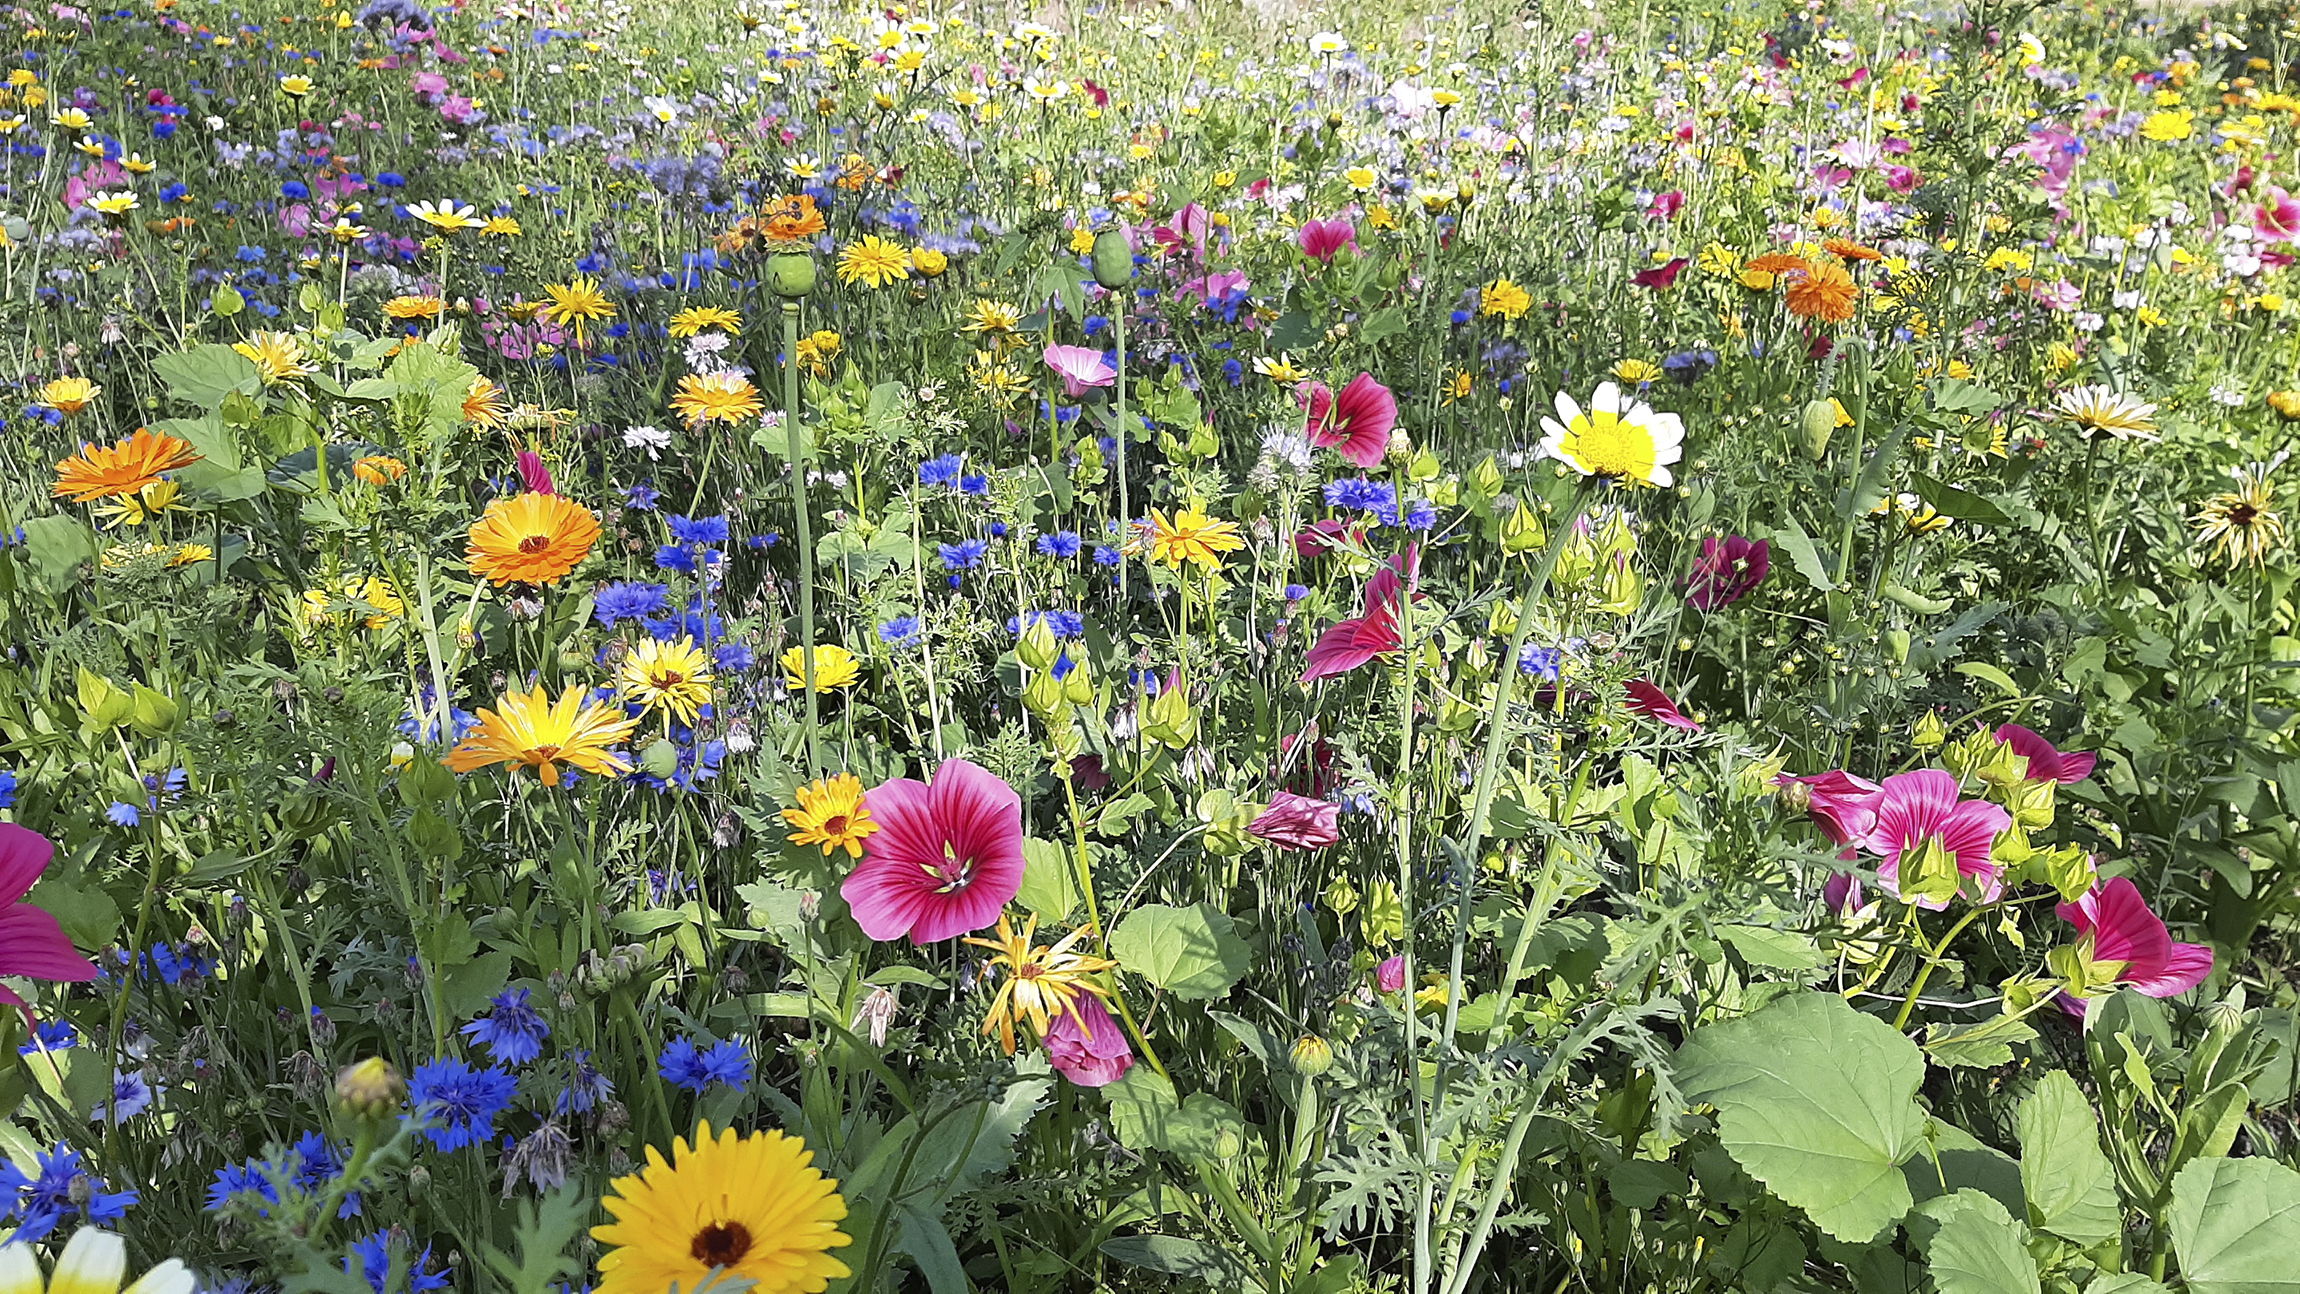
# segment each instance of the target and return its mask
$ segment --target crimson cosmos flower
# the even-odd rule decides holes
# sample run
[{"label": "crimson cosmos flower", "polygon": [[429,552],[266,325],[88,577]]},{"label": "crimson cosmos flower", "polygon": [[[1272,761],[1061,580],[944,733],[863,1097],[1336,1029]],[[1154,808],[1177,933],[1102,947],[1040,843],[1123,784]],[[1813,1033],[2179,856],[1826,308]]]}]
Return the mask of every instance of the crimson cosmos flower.
[{"label": "crimson cosmos flower", "polygon": [[1729,536],[1721,540],[1715,537],[1706,538],[1688,581],[1687,601],[1697,609],[1706,612],[1722,608],[1740,600],[1759,587],[1768,576],[1770,556],[1768,541]]},{"label": "crimson cosmos flower", "polygon": [[1365,611],[1361,616],[1340,621],[1324,632],[1310,649],[1300,682],[1307,684],[1326,677],[1350,672],[1381,656],[1402,650],[1402,639],[1397,625],[1396,606],[1404,586],[1401,570],[1418,570],[1418,551],[1410,546],[1405,556],[1394,557],[1368,580],[1364,593]]},{"label": "crimson cosmos flower", "polygon": [[1285,850],[1307,850],[1323,848],[1338,843],[1338,805],[1280,790],[1265,810],[1248,824],[1247,833]]}]

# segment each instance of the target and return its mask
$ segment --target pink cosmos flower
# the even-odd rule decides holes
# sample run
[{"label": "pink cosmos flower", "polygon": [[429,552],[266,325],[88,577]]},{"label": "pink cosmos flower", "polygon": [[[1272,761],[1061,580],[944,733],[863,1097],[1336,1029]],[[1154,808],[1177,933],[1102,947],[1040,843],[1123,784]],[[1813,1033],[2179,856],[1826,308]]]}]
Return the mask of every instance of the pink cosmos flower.
[{"label": "pink cosmos flower", "polygon": [[2024,726],[2009,723],[1999,727],[1994,734],[1995,738],[2010,745],[2014,753],[2029,758],[2027,778],[2033,781],[2056,781],[2066,785],[2083,781],[2091,775],[2097,762],[2097,754],[2089,752],[2061,752],[2046,739]]},{"label": "pink cosmos flower", "polygon": [[[0,824],[0,975],[63,982],[80,982],[95,979],[98,968],[75,949],[54,915],[23,899],[51,862],[55,847],[43,835],[14,824]],[[31,1021],[29,1005],[16,993],[0,983],[0,1001],[17,1007]]]},{"label": "pink cosmos flower", "polygon": [[1061,378],[1067,395],[1073,398],[1081,396],[1086,390],[1111,386],[1117,375],[1097,348],[1051,344],[1043,352],[1044,362]]},{"label": "pink cosmos flower", "polygon": [[996,776],[965,759],[950,759],[938,766],[930,784],[907,778],[892,779],[865,793],[865,804],[880,829],[865,840],[865,857],[840,888],[861,928],[874,940],[885,941],[907,934],[915,944],[924,945],[988,927],[1018,891],[1024,868],[1019,794]]},{"label": "pink cosmos flower", "polygon": [[1248,824],[1247,833],[1285,850],[1309,850],[1327,847],[1338,842],[1338,805],[1281,790],[1277,792],[1267,809]]},{"label": "pink cosmos flower", "polygon": [[1920,174],[1908,165],[1892,164],[1881,168],[1889,188],[1894,192],[1904,194],[1914,191],[1921,182]]},{"label": "pink cosmos flower", "polygon": [[[1875,824],[1860,844],[1883,859],[1878,869],[1881,880],[1898,896],[1898,870],[1904,855],[1917,851],[1936,838],[1952,857],[1959,875],[1979,882],[1983,901],[1994,901],[2002,891],[2001,869],[1989,856],[1996,835],[2011,825],[2011,815],[2001,806],[1977,800],[1960,800],[1958,779],[1939,769],[1922,769],[1886,778],[1877,799]],[[1917,904],[1935,910],[1946,908],[1946,901],[1919,897]]]},{"label": "pink cosmos flower", "polygon": [[1051,1065],[1068,1080],[1081,1087],[1100,1088],[1123,1077],[1135,1062],[1125,1033],[1096,996],[1082,993],[1077,996],[1075,1012],[1065,1012],[1055,1017],[1044,1040]]},{"label": "pink cosmos flower", "polygon": [[[1834,843],[1847,845],[1862,841],[1875,829],[1878,803],[1882,789],[1878,784],[1841,770],[1832,770],[1823,774],[1803,777],[1781,776],[1774,781],[1779,786],[1801,785],[1806,788],[1806,810],[1812,819]],[[1844,856],[1849,857],[1854,851],[1849,849]]]},{"label": "pink cosmos flower", "polygon": [[1649,679],[1639,678],[1626,683],[1627,707],[1631,712],[1689,732],[1701,732],[1701,725],[1683,714],[1675,702]]},{"label": "pink cosmos flower", "polygon": [[[2193,988],[2210,974],[2215,958],[2210,946],[2173,942],[2164,923],[2149,908],[2131,880],[2119,877],[2099,884],[2075,903],[2057,905],[2058,915],[2071,922],[2090,943],[2093,962],[2122,964],[2113,982],[2152,997],[2169,997]],[[2081,1016],[2083,1002],[2064,992],[2061,1006]]]},{"label": "pink cosmos flower", "polygon": [[2296,201],[2283,188],[2271,186],[2266,190],[2254,212],[2252,226],[2262,242],[2288,242],[2300,237],[2300,201]]},{"label": "pink cosmos flower", "polygon": [[1322,678],[1350,672],[1379,657],[1402,650],[1402,638],[1396,622],[1396,605],[1404,587],[1403,572],[1418,572],[1418,551],[1412,548],[1401,558],[1395,557],[1368,580],[1364,593],[1365,610],[1361,616],[1340,621],[1323,633],[1310,649],[1300,682],[1307,684]]},{"label": "pink cosmos flower", "polygon": [[1682,211],[1686,200],[1683,192],[1672,190],[1655,195],[1651,201],[1646,213],[1649,218],[1657,220],[1672,220]]},{"label": "pink cosmos flower", "polygon": [[420,96],[444,95],[451,86],[447,78],[435,72],[425,71],[416,74],[411,78],[410,87],[413,92]]},{"label": "pink cosmos flower", "polygon": [[1211,214],[1197,202],[1190,202],[1176,212],[1168,224],[1156,226],[1152,231],[1153,237],[1162,248],[1177,249],[1187,246],[1197,258],[1204,258],[1208,238],[1212,228]]},{"label": "pink cosmos flower", "polygon": [[1729,536],[1721,540],[1715,537],[1706,538],[1690,579],[1686,600],[1697,609],[1706,612],[1722,608],[1740,600],[1761,585],[1769,573],[1769,542],[1764,540],[1752,541],[1740,536]]},{"label": "pink cosmos flower", "polygon": [[1321,262],[1328,262],[1345,246],[1355,248],[1355,228],[1346,218],[1338,216],[1329,220],[1311,219],[1304,224],[1298,234],[1298,244],[1306,255]]},{"label": "pink cosmos flower", "polygon": [[1398,416],[1398,406],[1390,390],[1362,371],[1336,397],[1321,383],[1307,383],[1301,395],[1309,410],[1308,435],[1314,445],[1338,449],[1344,458],[1360,468],[1370,469],[1381,463]]},{"label": "pink cosmos flower", "polygon": [[1386,959],[1377,966],[1376,977],[1377,988],[1383,993],[1394,993],[1402,990],[1405,985],[1405,968],[1403,955],[1399,954]]}]

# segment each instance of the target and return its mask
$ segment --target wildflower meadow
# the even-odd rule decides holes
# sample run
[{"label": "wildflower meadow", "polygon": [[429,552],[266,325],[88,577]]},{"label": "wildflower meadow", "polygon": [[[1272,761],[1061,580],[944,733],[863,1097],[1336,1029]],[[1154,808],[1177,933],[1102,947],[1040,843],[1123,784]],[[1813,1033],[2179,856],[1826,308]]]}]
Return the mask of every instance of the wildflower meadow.
[{"label": "wildflower meadow", "polygon": [[126,0],[117,9],[26,1],[0,27],[0,1294],[844,1294],[1567,1294],[2296,1294],[2300,1277],[2300,635],[2291,450],[2300,427],[2300,6],[1524,0],[1517,5],[763,0]]}]

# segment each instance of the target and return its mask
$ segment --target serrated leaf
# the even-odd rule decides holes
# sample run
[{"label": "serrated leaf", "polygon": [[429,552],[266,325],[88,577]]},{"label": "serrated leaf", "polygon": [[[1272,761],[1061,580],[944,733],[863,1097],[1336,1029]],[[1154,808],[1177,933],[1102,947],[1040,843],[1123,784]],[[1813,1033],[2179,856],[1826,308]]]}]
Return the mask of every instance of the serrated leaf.
[{"label": "serrated leaf", "polygon": [[1773,541],[1789,555],[1792,565],[1815,589],[1826,592],[1834,588],[1834,576],[1814,542],[1801,528],[1792,517],[1772,533]]},{"label": "serrated leaf", "polygon": [[2046,1074],[2018,1111],[2022,1183],[2031,1225],[2085,1247],[2120,1236],[2123,1229],[2111,1165],[2100,1148],[2093,1107],[2069,1075],[2055,1070]]},{"label": "serrated leaf", "polygon": [[1929,1027],[1923,1047],[1929,1060],[1944,1067],[1990,1068],[2009,1063],[2013,1058],[2012,1046],[2034,1040],[2037,1032],[2019,1018],[1999,1015],[1975,1023],[1960,1025],[1937,1024]]},{"label": "serrated leaf", "polygon": [[1744,1169],[1838,1240],[1871,1241],[1905,1213],[1913,1200],[1899,1165],[1922,1146],[1926,1118],[1913,1099],[1925,1071],[1917,1046],[1883,1022],[1857,1012],[1835,993],[1800,993],[1781,999],[1748,1017],[1697,1029],[1678,1052],[1679,1084],[1687,1097],[1717,1107],[1720,1140]]},{"label": "serrated leaf", "polygon": [[2300,1173],[2264,1158],[2207,1158],[2191,1161],[2172,1181],[2172,1204],[2166,1218],[2187,1290],[2194,1294],[2293,1294],[2300,1285]]},{"label": "serrated leaf", "polygon": [[1103,1242],[1099,1251],[1115,1262],[1149,1271],[1196,1281],[1210,1288],[1224,1288],[1236,1284],[1243,1275],[1226,1255],[1204,1242],[1182,1237],[1155,1234],[1114,1238]]},{"label": "serrated leaf", "polygon": [[152,370],[168,388],[170,397],[212,411],[220,408],[226,396],[235,392],[252,396],[262,391],[262,377],[256,365],[227,345],[212,344],[195,347],[187,351],[161,356],[152,362]]},{"label": "serrated leaf", "polygon": [[1245,975],[1250,963],[1250,950],[1234,933],[1234,923],[1228,915],[1204,902],[1186,908],[1151,903],[1130,911],[1110,934],[1110,949],[1122,966],[1183,1001],[1211,1000],[1224,994]]},{"label": "serrated leaf", "polygon": [[1920,1205],[1921,1212],[1939,1224],[1921,1241],[1936,1289],[1942,1294],[2040,1294],[2041,1286],[2035,1263],[2027,1251],[2027,1229],[2013,1219],[2003,1205],[1982,1191],[1963,1189]]},{"label": "serrated leaf", "polygon": [[1869,458],[1849,491],[1838,495],[1838,516],[1849,523],[1862,517],[1891,494],[1889,483],[1908,429],[1902,427],[1894,430],[1883,439]]}]

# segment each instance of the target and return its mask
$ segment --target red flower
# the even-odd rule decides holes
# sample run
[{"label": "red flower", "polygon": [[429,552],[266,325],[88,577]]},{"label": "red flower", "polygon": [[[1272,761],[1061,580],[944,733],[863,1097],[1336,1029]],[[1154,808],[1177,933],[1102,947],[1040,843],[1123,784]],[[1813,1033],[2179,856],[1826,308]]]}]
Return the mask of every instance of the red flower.
[{"label": "red flower", "polygon": [[1336,397],[1321,383],[1309,383],[1304,395],[1309,411],[1308,435],[1314,445],[1334,448],[1355,465],[1369,470],[1382,462],[1399,410],[1390,390],[1362,371]]},{"label": "red flower", "polygon": [[1318,557],[1336,545],[1336,540],[1347,539],[1353,543],[1363,543],[1365,532],[1364,526],[1352,527],[1340,520],[1329,519],[1311,523],[1295,535],[1294,544],[1298,555],[1305,559]]},{"label": "red flower", "polygon": [[1833,842],[1844,846],[1865,839],[1876,826],[1877,808],[1882,789],[1878,784],[1840,770],[1832,770],[1823,774],[1805,777],[1782,776],[1775,779],[1775,784],[1782,787],[1803,786],[1804,807],[1813,820]]},{"label": "red flower", "polygon": [[866,856],[840,887],[857,923],[874,940],[886,941],[906,934],[920,946],[988,927],[1018,891],[1024,868],[1020,797],[1011,787],[983,768],[960,758],[941,763],[930,784],[904,778],[892,779],[865,793],[865,805],[880,829],[865,840]]},{"label": "red flower", "polygon": [[1329,262],[1335,254],[1345,246],[1355,247],[1355,229],[1346,218],[1338,217],[1328,220],[1310,219],[1298,231],[1297,243],[1305,254],[1319,262]]},{"label": "red flower", "polygon": [[[1890,890],[1899,896],[1899,869],[1903,858],[1936,840],[1952,858],[1960,877],[1978,881],[1982,901],[1993,902],[2002,890],[2001,867],[1990,857],[1995,836],[2011,825],[2011,815],[2001,806],[1977,800],[1961,800],[1958,779],[1939,769],[1922,769],[1886,778],[1877,797],[1875,825],[1859,844],[1882,857],[1878,875]],[[1935,911],[1946,906],[1946,900],[1920,897],[1912,900]]]},{"label": "red flower", "polygon": [[1677,256],[1661,266],[1635,273],[1632,277],[1633,285],[1656,289],[1666,289],[1672,286],[1681,272],[1689,262],[1688,258]]},{"label": "red flower", "polygon": [[1631,712],[1686,731],[1695,732],[1701,731],[1701,725],[1684,715],[1672,699],[1648,679],[1639,678],[1626,683],[1627,707]]},{"label": "red flower", "polygon": [[[43,835],[14,824],[0,824],[0,975],[61,982],[80,982],[95,979],[98,969],[75,949],[54,915],[23,899],[51,862],[55,847]],[[31,1021],[29,1005],[13,991],[0,984],[0,1001],[17,1007]]]},{"label": "red flower", "polygon": [[554,482],[547,466],[540,457],[532,451],[522,450],[516,457],[517,469],[528,492],[546,495],[555,494]]}]

